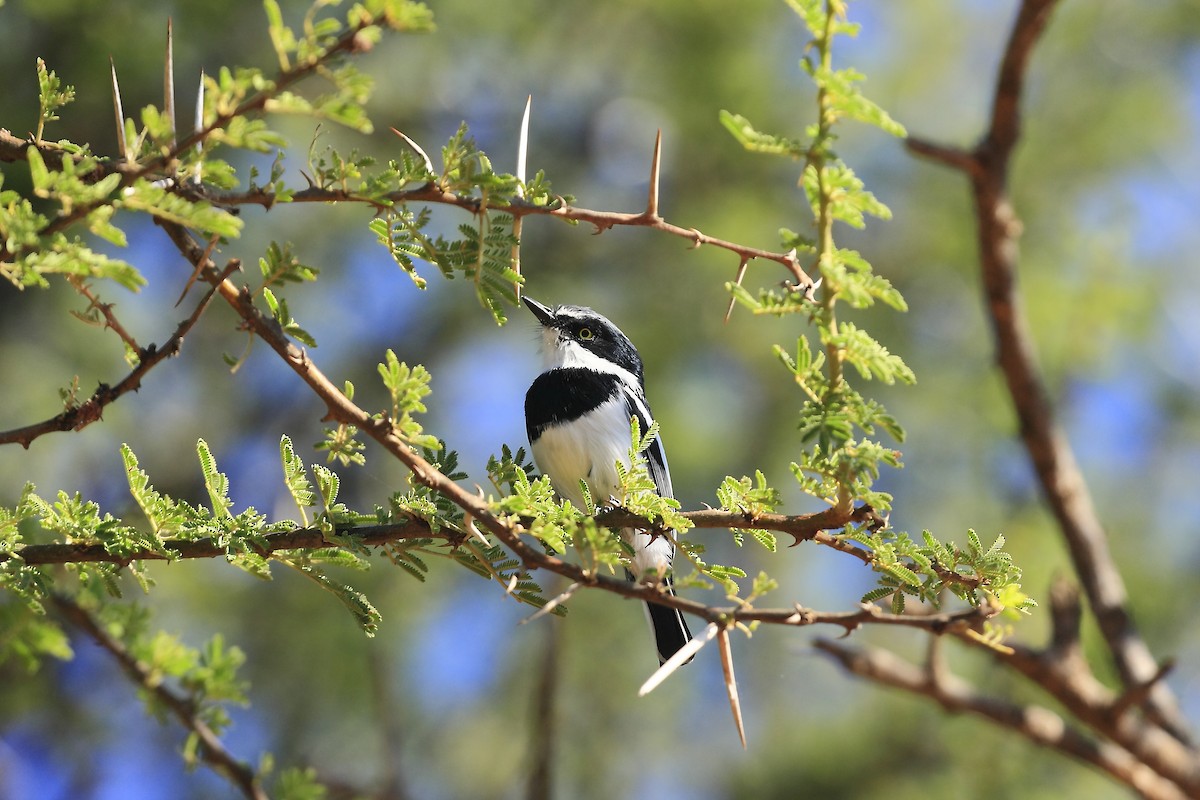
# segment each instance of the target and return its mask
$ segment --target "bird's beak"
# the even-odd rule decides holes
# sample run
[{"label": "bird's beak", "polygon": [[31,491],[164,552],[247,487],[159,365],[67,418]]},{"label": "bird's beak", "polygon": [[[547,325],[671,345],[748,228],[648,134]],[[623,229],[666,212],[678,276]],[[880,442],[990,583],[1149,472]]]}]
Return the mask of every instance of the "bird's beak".
[{"label": "bird's beak", "polygon": [[523,296],[522,299],[534,315],[543,326],[550,326],[554,324],[556,318],[554,313],[550,308],[527,296]]}]

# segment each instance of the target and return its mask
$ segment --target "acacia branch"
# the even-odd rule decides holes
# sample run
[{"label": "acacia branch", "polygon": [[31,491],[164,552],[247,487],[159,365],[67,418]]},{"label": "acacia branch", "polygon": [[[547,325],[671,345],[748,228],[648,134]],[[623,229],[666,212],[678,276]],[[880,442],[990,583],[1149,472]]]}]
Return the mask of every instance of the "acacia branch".
[{"label": "acacia branch", "polygon": [[[195,559],[224,557],[228,550],[210,537],[194,539],[165,539],[158,548],[116,553],[111,552],[101,543],[55,543],[26,545],[10,553],[0,552],[0,562],[16,556],[29,565],[95,562],[126,564],[136,561]],[[758,515],[752,518],[738,513],[713,510],[701,510],[681,513],[698,528],[748,528],[786,532],[800,540],[813,540],[853,554],[868,564],[872,558],[871,552],[845,544],[826,532],[824,528],[831,524],[828,512],[791,516],[776,514]],[[382,546],[396,541],[433,538],[457,546],[466,538],[465,534],[443,527],[435,534],[425,520],[415,517],[387,524],[337,527],[337,534],[352,538],[362,546]],[[262,535],[263,545],[248,539],[247,545],[263,557],[280,550],[320,549],[331,545],[319,528],[298,528],[294,530],[269,533]],[[597,516],[597,522],[606,527],[639,527],[656,530],[643,518],[624,510],[612,510]],[[866,516],[861,507],[855,512],[859,516]]]},{"label": "acacia branch", "polygon": [[[598,573],[544,552],[521,537],[527,532],[520,520],[496,517],[483,496],[467,491],[420,456],[398,433],[390,421],[361,409],[324,375],[303,350],[290,343],[277,322],[257,308],[247,287],[239,288],[217,270],[204,251],[182,226],[158,219],[176,247],[207,282],[211,283],[241,318],[244,326],[274,350],[326,405],[326,420],[353,426],[368,435],[412,472],[413,480],[453,501],[477,525],[487,530],[520,559],[525,569],[552,572],[581,585],[595,587],[629,598],[662,604],[722,625],[742,620],[794,625],[837,624],[849,629],[866,621],[921,627],[934,631],[944,630],[949,621],[931,617],[912,617],[865,610],[849,614],[820,612],[803,609],[756,609],[742,605],[728,608],[710,606],[667,593],[661,585],[636,583]],[[828,529],[840,528],[868,513],[862,509],[833,509],[810,516],[809,527],[815,517]],[[996,611],[985,607],[960,612],[960,619],[981,622]],[[734,527],[752,527],[753,518],[743,514],[729,514]],[[819,531],[812,531],[812,538],[816,539]],[[713,516],[701,520],[716,521]]]},{"label": "acacia branch", "polygon": [[860,648],[818,638],[813,644],[818,650],[828,655],[849,672],[877,683],[931,699],[951,713],[969,713],[981,716],[1002,727],[1015,731],[1036,745],[1048,748],[1096,767],[1150,800],[1184,800],[1197,796],[1186,792],[1123,748],[1109,742],[1092,738],[1048,708],[1034,704],[1024,705],[986,696],[965,681],[941,670],[923,669],[901,659],[889,651],[874,647]]},{"label": "acacia branch", "polygon": [[50,598],[54,606],[65,620],[84,633],[114,658],[129,678],[175,716],[181,724],[195,735],[199,742],[198,755],[216,772],[227,778],[248,800],[270,800],[261,786],[258,775],[249,765],[239,760],[228,751],[211,727],[200,718],[196,704],[190,697],[173,691],[139,661],[86,610],[67,597],[51,593]]},{"label": "acacia branch", "polygon": [[113,304],[102,302],[86,283],[85,279],[77,275],[68,275],[67,280],[75,290],[89,301],[89,307],[78,316],[82,318],[94,309],[104,317],[104,327],[113,331],[132,352],[138,352],[142,349],[135,339],[118,319],[113,311]]},{"label": "acacia branch", "polygon": [[[165,539],[159,548],[112,554],[102,543],[63,543],[27,545],[9,553],[0,553],[0,562],[16,557],[29,565],[76,563],[112,563],[125,565],[137,561],[167,561],[226,557],[228,549],[210,537],[194,539]],[[354,543],[364,546],[382,546],[398,541],[433,538],[457,546],[465,536],[445,528],[434,534],[425,520],[414,518],[404,521],[379,525],[339,528],[338,534],[354,538]],[[331,547],[324,533],[316,528],[299,528],[294,530],[264,534],[261,544],[247,539],[245,545],[260,556],[267,557],[278,551],[312,550]]]},{"label": "acacia branch", "polygon": [[[101,383],[90,397],[81,403],[71,405],[58,415],[35,424],[0,432],[0,445],[18,443],[27,449],[34,440],[48,433],[62,431],[78,431],[100,419],[105,408],[122,396],[141,387],[141,381],[149,371],[162,362],[178,354],[185,338],[208,306],[216,289],[209,289],[189,316],[178,325],[174,333],[160,348],[153,344],[137,350],[138,363],[115,387]],[[240,261],[233,259],[220,274],[227,275],[240,268]]]},{"label": "acacia branch", "polygon": [[[359,202],[381,209],[416,202],[457,207],[475,214],[490,210],[508,214],[518,220],[528,216],[543,216],[591,224],[598,234],[616,227],[644,227],[688,240],[694,248],[707,245],[737,254],[743,261],[758,259],[779,263],[788,269],[800,289],[805,290],[813,285],[813,281],[801,268],[794,251],[777,252],[749,246],[711,236],[695,228],[685,227],[668,222],[654,210],[635,212],[604,211],[574,206],[563,202],[548,205],[538,205],[516,198],[504,206],[485,206],[479,198],[454,193],[432,181],[412,188],[396,190],[380,195],[366,196],[346,189],[312,186],[291,193],[288,203],[312,203]],[[254,205],[269,209],[275,206],[278,195],[266,188],[255,188],[242,192],[228,193],[191,192],[195,199],[204,199],[216,205],[227,207]],[[187,197],[189,187],[180,187]]]},{"label": "acacia branch", "polygon": [[[361,35],[366,27],[378,27],[379,23],[365,19],[343,31],[329,47],[304,62],[281,71],[268,86],[245,99],[234,108],[219,114],[208,125],[199,125],[195,131],[174,143],[162,154],[139,164],[119,159],[98,162],[89,177],[95,181],[109,174],[118,173],[122,176],[119,189],[129,186],[139,179],[173,168],[180,155],[237,119],[251,113],[263,111],[269,102],[289,87],[326,67],[342,55],[360,52],[370,47],[370,42]],[[0,161],[26,161],[28,147],[35,147],[44,157],[51,155],[48,166],[61,169],[64,158],[74,158],[55,145],[33,140],[24,140],[14,136],[7,129],[0,129]],[[68,212],[61,213],[39,232],[41,238],[66,230],[108,200],[99,200],[89,203],[78,203]],[[16,260],[29,248],[19,248],[12,253],[0,243],[0,261]],[[123,137],[121,114],[118,106],[118,134]],[[169,188],[177,188],[177,181]]]},{"label": "acacia branch", "polygon": [[998,72],[989,127],[981,142],[970,152],[913,139],[909,144],[910,151],[962,171],[971,181],[977,221],[977,234],[987,311],[995,339],[997,360],[1018,418],[1021,438],[1035,469],[1042,490],[1065,539],[1073,563],[1124,686],[1149,686],[1145,705],[1179,740],[1189,740],[1188,724],[1180,713],[1176,699],[1165,683],[1152,681],[1160,668],[1137,629],[1128,606],[1127,591],[1110,550],[1106,534],[1065,433],[1056,418],[1053,404],[1036,356],[1036,348],[1018,289],[1018,239],[1021,226],[1007,192],[1010,159],[1021,134],[1020,100],[1030,58],[1057,0],[1025,0],[1020,7]]}]

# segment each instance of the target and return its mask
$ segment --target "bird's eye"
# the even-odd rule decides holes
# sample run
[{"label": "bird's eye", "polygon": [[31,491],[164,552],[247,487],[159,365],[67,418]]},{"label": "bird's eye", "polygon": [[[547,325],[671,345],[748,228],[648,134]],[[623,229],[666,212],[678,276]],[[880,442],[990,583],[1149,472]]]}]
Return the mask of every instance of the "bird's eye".
[{"label": "bird's eye", "polygon": [[579,329],[577,336],[582,341],[591,341],[594,337],[594,333],[590,328],[584,327]]}]

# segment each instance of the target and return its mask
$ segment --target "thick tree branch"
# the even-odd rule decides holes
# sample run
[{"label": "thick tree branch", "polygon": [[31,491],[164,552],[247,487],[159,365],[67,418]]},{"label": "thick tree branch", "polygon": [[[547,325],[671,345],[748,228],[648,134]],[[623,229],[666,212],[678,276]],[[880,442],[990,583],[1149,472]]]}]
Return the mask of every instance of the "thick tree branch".
[{"label": "thick tree branch", "polygon": [[188,697],[172,690],[142,664],[86,610],[65,596],[54,594],[50,598],[54,606],[65,620],[84,633],[114,658],[130,679],[176,717],[183,726],[196,735],[199,741],[198,755],[216,772],[228,778],[248,800],[270,800],[261,786],[257,774],[249,765],[239,760],[228,751],[214,731],[199,717],[195,703]]},{"label": "thick tree branch", "polygon": [[986,303],[996,344],[997,360],[1018,418],[1021,438],[1034,466],[1044,494],[1067,543],[1073,563],[1125,687],[1149,686],[1147,707],[1181,740],[1189,739],[1188,727],[1168,686],[1152,680],[1160,668],[1136,628],[1129,609],[1126,589],[1110,550],[1106,534],[1068,440],[1058,421],[1036,357],[1036,348],[1017,285],[1019,223],[1007,192],[1009,162],[1021,134],[1020,100],[1030,56],[1056,4],[1055,0],[1025,0],[1020,7],[997,77],[989,129],[977,147],[969,153],[917,140],[909,144],[912,151],[963,171],[971,181],[978,225],[978,242]]},{"label": "thick tree branch", "polygon": [[1183,800],[1197,795],[1189,794],[1119,746],[1089,737],[1050,709],[1036,705],[1022,705],[983,695],[967,682],[941,670],[922,669],[883,649],[854,647],[838,642],[819,639],[813,643],[818,650],[827,654],[849,672],[880,684],[932,699],[950,713],[972,713],[986,718],[1000,726],[1015,731],[1036,745],[1049,748],[1096,767],[1150,800]]}]

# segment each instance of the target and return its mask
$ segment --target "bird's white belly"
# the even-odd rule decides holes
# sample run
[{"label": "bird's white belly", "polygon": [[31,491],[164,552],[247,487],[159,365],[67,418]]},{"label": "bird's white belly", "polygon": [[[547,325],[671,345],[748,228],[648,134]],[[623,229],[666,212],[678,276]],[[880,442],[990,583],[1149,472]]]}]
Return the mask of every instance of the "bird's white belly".
[{"label": "bird's white belly", "polygon": [[595,506],[606,506],[617,493],[618,478],[615,464],[619,461],[628,466],[631,443],[629,418],[622,398],[618,397],[605,403],[577,420],[548,427],[532,446],[535,461],[543,473],[549,476],[556,492],[580,509],[587,509],[579,485],[581,480],[587,483]]},{"label": "bird's white belly", "polygon": [[[615,465],[619,461],[628,468],[631,443],[630,420],[623,398],[617,397],[575,421],[546,428],[532,448],[535,461],[543,473],[549,476],[556,492],[578,508],[587,510],[579,484],[582,480],[588,485],[594,505],[601,507],[623,500],[618,491],[618,477]],[[660,574],[670,567],[675,548],[672,539],[665,536],[652,537],[644,532],[627,529],[621,532],[633,549],[631,569],[638,578],[651,574]]]}]

